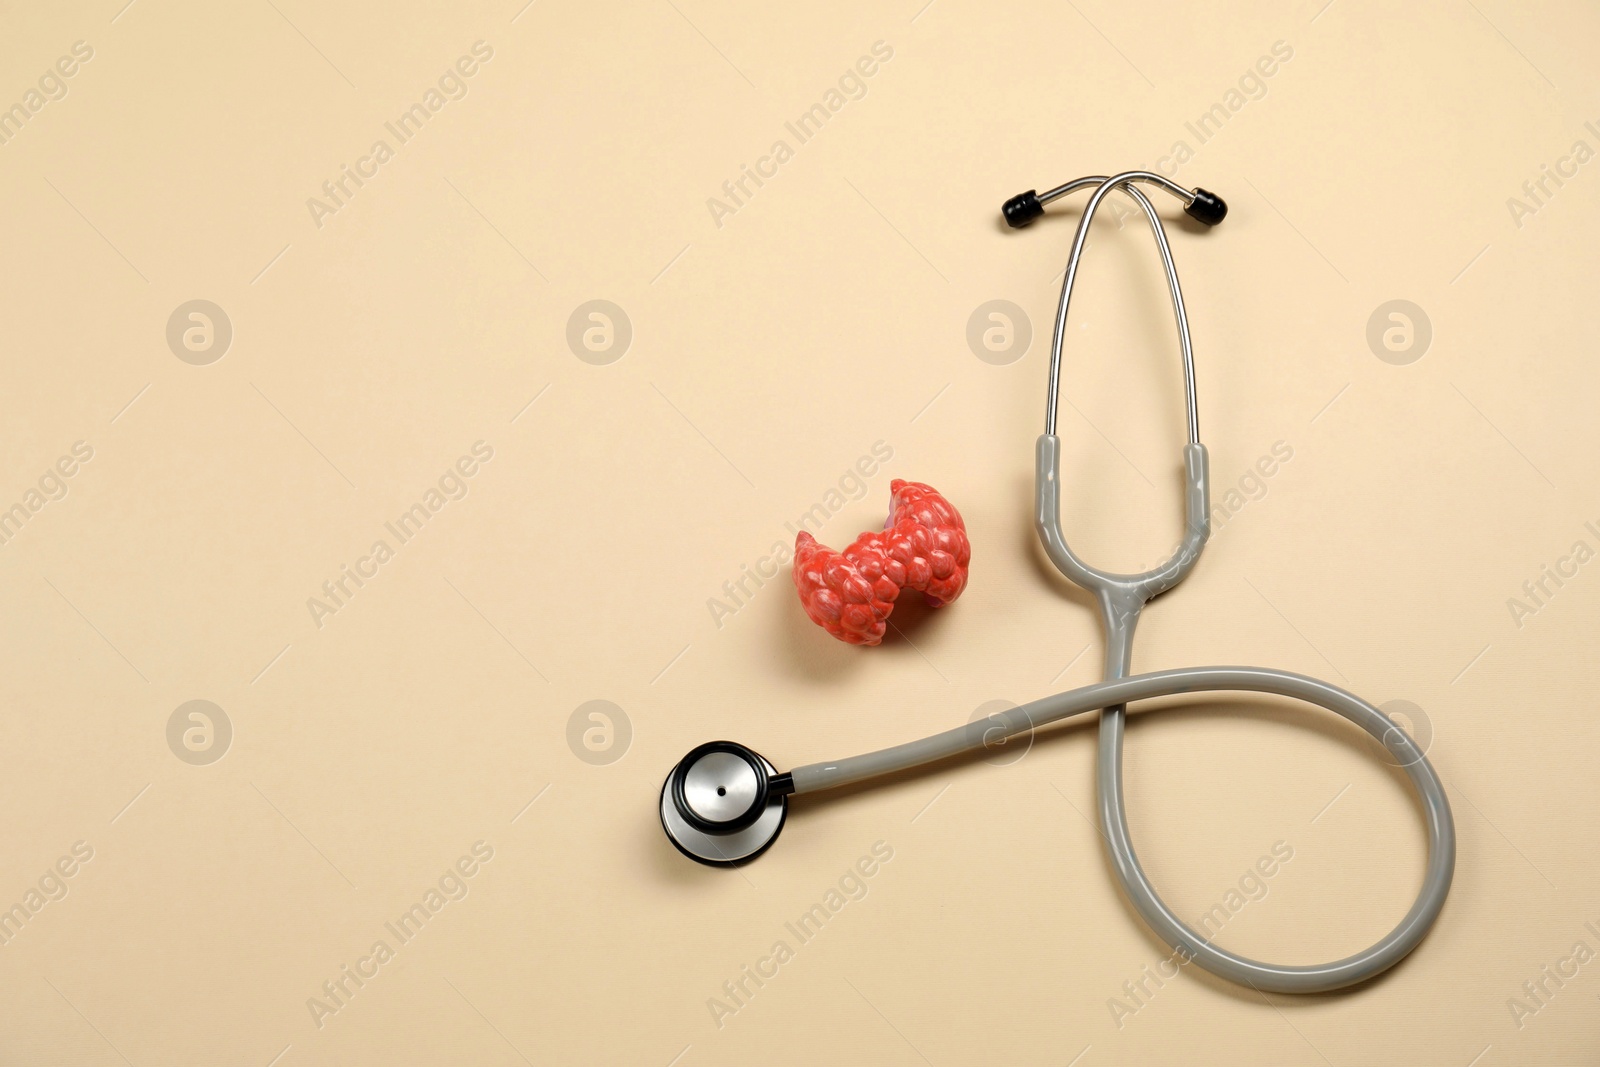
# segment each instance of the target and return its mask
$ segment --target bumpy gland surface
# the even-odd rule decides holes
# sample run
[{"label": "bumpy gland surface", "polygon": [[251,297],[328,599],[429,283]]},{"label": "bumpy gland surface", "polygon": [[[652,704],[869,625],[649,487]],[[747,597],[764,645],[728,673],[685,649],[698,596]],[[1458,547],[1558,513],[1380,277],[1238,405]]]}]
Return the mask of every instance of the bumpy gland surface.
[{"label": "bumpy gland surface", "polygon": [[893,606],[904,588],[919,591],[936,608],[956,600],[967,583],[970,545],[961,516],[946,499],[929,485],[897,479],[891,482],[892,499],[889,518],[883,530],[863,533],[841,553],[817,542],[808,531],[797,535],[792,577],[808,617],[833,636],[848,643],[871,646],[882,642]]}]

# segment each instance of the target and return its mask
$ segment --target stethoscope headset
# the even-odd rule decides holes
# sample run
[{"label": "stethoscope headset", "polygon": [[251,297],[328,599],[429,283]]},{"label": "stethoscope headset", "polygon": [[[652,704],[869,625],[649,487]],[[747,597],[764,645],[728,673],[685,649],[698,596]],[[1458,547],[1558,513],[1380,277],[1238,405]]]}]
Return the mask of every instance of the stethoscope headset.
[{"label": "stethoscope headset", "polygon": [[[1045,205],[1076,190],[1094,188],[1073,239],[1056,317],[1049,369],[1045,430],[1036,447],[1036,528],[1048,557],[1062,574],[1093,594],[1099,606],[1106,642],[1103,682],[1054,695],[920,740],[845,759],[809,764],[781,774],[768,760],[743,745],[717,740],[692,749],[669,773],[660,797],[660,819],[669,838],[681,852],[700,863],[730,867],[753,860],[770,846],[784,826],[789,798],[850,785],[987,748],[998,740],[1100,709],[1097,773],[1098,818],[1117,881],[1145,923],[1179,955],[1230,981],[1265,991],[1309,994],[1357,984],[1393,966],[1419,944],[1440,914],[1450,888],[1455,862],[1455,828],[1444,788],[1424,753],[1400,727],[1372,704],[1327,682],[1284,671],[1257,667],[1189,667],[1129,676],[1133,633],[1145,603],[1174,587],[1192,570],[1210,533],[1208,454],[1199,439],[1193,355],[1181,290],[1164,226],[1138,182],[1154,186],[1184,201],[1186,214],[1210,227],[1224,220],[1228,206],[1205,189],[1187,189],[1153,172],[1132,171],[1110,176],[1086,176],[1041,194],[1031,191],[1008,200],[1001,211],[1009,226],[1021,228],[1043,213]],[[1285,966],[1258,962],[1220,948],[1175,915],[1152,886],[1133,848],[1124,805],[1121,769],[1126,708],[1130,702],[1180,694],[1220,691],[1253,692],[1292,698],[1327,709],[1351,721],[1382,743],[1405,772],[1421,801],[1428,834],[1428,860],[1420,892],[1398,925],[1372,946],[1343,959],[1321,965]],[[1180,544],[1167,562],[1138,574],[1114,574],[1085,563],[1071,550],[1061,531],[1059,512],[1060,441],[1055,434],[1062,345],[1071,295],[1093,216],[1106,197],[1119,189],[1136,202],[1150,225],[1168,282],[1181,350],[1187,409],[1185,528]]]}]

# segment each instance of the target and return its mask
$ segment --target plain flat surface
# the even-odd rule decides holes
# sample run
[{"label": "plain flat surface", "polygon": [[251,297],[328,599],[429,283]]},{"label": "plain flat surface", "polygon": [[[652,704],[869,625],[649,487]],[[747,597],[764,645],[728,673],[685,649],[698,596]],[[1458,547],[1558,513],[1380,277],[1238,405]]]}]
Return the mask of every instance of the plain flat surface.
[{"label": "plain flat surface", "polygon": [[[894,1063],[1577,1064],[1600,1051],[1595,659],[1600,593],[1594,286],[1600,134],[1592,7],[1492,1],[1026,5],[744,5],[701,0],[361,5],[100,0],[0,7],[0,105],[20,104],[0,151],[4,332],[0,507],[22,506],[0,551],[1,812],[0,915],[0,1062],[21,1064]],[[1390,976],[1345,996],[1270,998],[1162,967],[1165,953],[1118,898],[1091,817],[1093,728],[1053,733],[1008,767],[980,760],[794,809],[778,845],[743,872],[693,867],[663,839],[654,808],[667,768],[701,740],[732,737],[786,767],[898,743],[1098,676],[1100,643],[1090,603],[1055,577],[1034,543],[1029,507],[1051,317],[1075,215],[1065,204],[1021,234],[998,225],[999,203],[1021,189],[1182,159],[1176,178],[1224,195],[1233,212],[1217,231],[1170,226],[1194,326],[1202,430],[1225,519],[1190,580],[1146,613],[1133,668],[1260,663],[1324,677],[1384,706],[1409,701],[1452,799],[1461,836],[1455,890],[1434,934]],[[1404,913],[1422,869],[1420,821],[1400,781],[1355,734],[1313,709],[1226,699],[1133,718],[1127,753],[1130,816],[1146,867],[1176,909],[1245,954],[1288,963],[1326,960],[1366,945]],[[1175,344],[1148,233],[1107,216],[1092,236],[1063,376],[1064,524],[1085,559],[1128,570],[1164,555],[1178,531],[1182,412]],[[804,619],[775,555],[804,515],[837,547],[882,521],[892,477],[929,481],[961,507],[976,547],[967,594],[870,651],[838,645]],[[223,308],[233,336],[221,360],[197,366],[168,347],[167,320],[191,299]],[[1009,364],[974,355],[968,319],[993,299],[1024,309],[1032,344]],[[582,348],[568,348],[568,318],[591,299],[624,309],[632,341],[609,365]],[[1388,362],[1368,345],[1368,319],[1393,299],[1422,308],[1431,343]],[[194,699],[222,708],[233,736],[213,763],[222,734],[174,711]],[[68,79],[39,81],[80,40],[94,53]],[[79,442],[94,454],[59,482],[45,474]],[[427,522],[403,541],[387,528],[420,503]]]}]

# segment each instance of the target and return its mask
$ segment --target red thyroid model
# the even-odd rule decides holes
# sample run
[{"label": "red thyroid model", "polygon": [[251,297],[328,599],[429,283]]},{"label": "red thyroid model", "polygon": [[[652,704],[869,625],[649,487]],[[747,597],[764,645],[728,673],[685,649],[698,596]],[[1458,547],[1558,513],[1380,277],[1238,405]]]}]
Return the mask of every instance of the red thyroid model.
[{"label": "red thyroid model", "polygon": [[863,533],[841,553],[819,544],[809,532],[802,531],[797,535],[792,577],[808,617],[835,637],[850,644],[879,645],[885,633],[888,619],[903,588],[921,591],[932,606],[939,607],[954,601],[966,586],[971,550],[961,515],[945,498],[928,485],[896,479],[891,482],[892,499],[889,519],[882,531]]}]

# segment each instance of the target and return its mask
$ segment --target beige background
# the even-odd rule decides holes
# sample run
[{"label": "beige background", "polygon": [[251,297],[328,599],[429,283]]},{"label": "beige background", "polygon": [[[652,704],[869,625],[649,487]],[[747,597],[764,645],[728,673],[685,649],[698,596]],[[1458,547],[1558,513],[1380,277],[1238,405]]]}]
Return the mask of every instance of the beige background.
[{"label": "beige background", "polygon": [[[1507,1002],[1600,929],[1593,636],[1600,617],[1600,563],[1589,563],[1519,626],[1507,602],[1600,526],[1592,307],[1600,163],[1587,163],[1519,226],[1507,201],[1600,128],[1592,7],[1488,0],[986,5],[735,4],[713,0],[326,5],[293,0],[0,3],[0,106],[18,103],[79,40],[94,54],[0,149],[4,338],[0,505],[29,515],[0,553],[1,906],[29,913],[0,950],[0,1060],[7,1064],[1025,1063],[1586,1064],[1600,1047],[1596,962],[1518,1021]],[[1260,997],[1186,970],[1128,1014],[1110,1003],[1166,954],[1119,899],[1092,824],[1092,726],[1052,733],[1012,766],[947,766],[842,800],[797,803],[778,847],[741,873],[693,867],[663,840],[653,811],[663,774],[693,743],[728,735],[788,766],[891,744],[1098,677],[1097,620],[1034,548],[1029,503],[1049,331],[1073,210],[1014,235],[996,222],[1004,197],[1086,173],[1156,165],[1181,140],[1194,151],[1177,178],[1221,193],[1233,212],[1216,232],[1171,226],[1194,325],[1203,431],[1219,496],[1280,441],[1294,453],[1221,528],[1192,580],[1146,615],[1134,667],[1238,662],[1282,666],[1418,707],[1461,834],[1455,889],[1434,934],[1390,976],[1338,997]],[[1129,801],[1141,855],[1179,913],[1197,920],[1280,841],[1294,856],[1228,924],[1221,943],[1277,962],[1318,962],[1366,946],[1405,911],[1423,866],[1421,822],[1399,776],[1324,714],[1261,701],[1137,717],[1128,736]],[[1168,315],[1147,233],[1105,217],[1074,309],[1062,407],[1068,530],[1088,558],[1125,568],[1154,558],[1176,535],[1181,405]],[[894,456],[823,528],[836,547],[881,520],[892,476],[933,482],[964,511],[976,548],[962,601],[871,651],[840,646],[803,620],[784,572],[720,621],[708,606],[881,440]],[[306,605],[479,440],[494,458],[320,628]],[[1024,308],[1034,335],[1021,359],[993,366],[967,346],[968,317],[995,298]],[[223,308],[234,335],[220,360],[193,366],[167,345],[168,317],[196,298]],[[625,310],[632,344],[608,366],[579,360],[565,339],[573,310],[600,298]],[[592,766],[568,748],[568,719],[588,700],[614,701],[632,726],[622,759]],[[168,719],[197,698],[220,706],[234,734],[221,760],[192,766],[168,747]],[[1397,366],[1368,348],[1368,318],[1395,298],[1421,307],[1433,341]],[[894,855],[810,944],[785,931],[880,840]],[[385,930],[480,840],[494,855],[407,945]],[[784,130],[880,40],[894,54],[806,145]],[[493,54],[407,144],[384,130],[480,40]],[[782,137],[795,154],[719,228],[706,202]],[[1278,43],[1293,51],[1204,145],[1187,129]],[[381,139],[394,155],[319,227],[306,202]],[[795,955],[720,1027],[707,1003],[783,939]],[[384,939],[395,955],[320,1026],[307,1002]],[[28,513],[28,492],[79,440],[94,450],[58,499]],[[93,857],[59,883],[47,873],[80,841]]]}]

